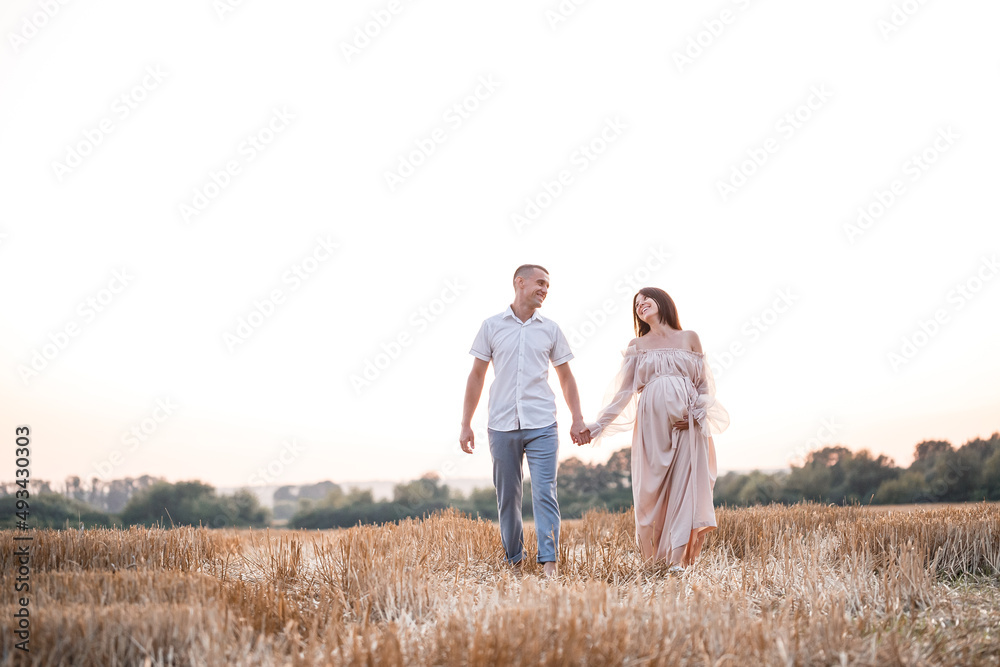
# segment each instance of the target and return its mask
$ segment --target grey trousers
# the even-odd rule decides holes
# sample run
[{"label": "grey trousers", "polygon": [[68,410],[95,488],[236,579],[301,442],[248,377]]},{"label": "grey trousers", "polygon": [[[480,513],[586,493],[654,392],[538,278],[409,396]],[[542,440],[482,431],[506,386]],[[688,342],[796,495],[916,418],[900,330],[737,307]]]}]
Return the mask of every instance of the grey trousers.
[{"label": "grey trousers", "polygon": [[498,510],[502,541],[508,562],[516,563],[524,559],[523,546],[522,497],[523,459],[527,457],[531,480],[532,505],[538,544],[538,563],[556,562],[560,521],[556,484],[558,444],[557,423],[546,427],[508,431],[488,430],[489,443],[493,464],[493,475],[498,501]]}]

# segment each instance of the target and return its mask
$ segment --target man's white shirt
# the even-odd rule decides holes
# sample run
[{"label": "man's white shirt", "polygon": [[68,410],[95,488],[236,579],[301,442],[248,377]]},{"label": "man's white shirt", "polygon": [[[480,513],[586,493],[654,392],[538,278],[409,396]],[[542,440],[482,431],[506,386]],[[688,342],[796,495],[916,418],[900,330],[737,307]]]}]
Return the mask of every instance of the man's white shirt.
[{"label": "man's white shirt", "polygon": [[489,393],[488,428],[499,431],[540,428],[556,422],[555,396],[547,381],[548,365],[558,366],[574,358],[567,340],[557,323],[539,315],[537,309],[526,322],[520,322],[509,305],[505,311],[484,320],[469,353],[480,359],[493,362],[495,378]]}]

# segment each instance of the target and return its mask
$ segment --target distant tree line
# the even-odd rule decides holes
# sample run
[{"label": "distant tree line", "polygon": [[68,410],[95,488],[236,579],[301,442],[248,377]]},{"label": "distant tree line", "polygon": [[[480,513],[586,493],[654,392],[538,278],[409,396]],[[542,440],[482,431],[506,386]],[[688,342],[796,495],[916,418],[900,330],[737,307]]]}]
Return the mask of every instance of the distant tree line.
[{"label": "distant tree line", "polygon": [[[88,486],[79,476],[68,476],[61,488],[53,488],[50,482],[42,480],[32,480],[30,486],[32,495],[58,494],[68,499],[72,499],[86,504],[92,509],[112,514],[121,512],[134,494],[148,488],[157,482],[166,481],[161,478],[144,475],[138,478],[127,477],[122,479],[103,480],[95,475]],[[19,487],[13,482],[0,483],[0,497],[15,494]]]},{"label": "distant tree line", "polygon": [[714,494],[716,504],[737,505],[742,506],[775,502],[792,503],[804,500],[840,504],[860,503],[871,504],[898,504],[1000,500],[1000,433],[994,432],[988,441],[977,437],[956,449],[947,441],[929,440],[916,444],[913,463],[907,468],[899,468],[885,455],[874,457],[867,449],[854,452],[842,446],[830,446],[811,452],[801,466],[792,466],[790,470],[767,474],[757,471],[744,474],[731,472],[717,479]]},{"label": "distant tree line", "polygon": [[[220,496],[212,486],[196,480],[173,483],[150,477],[102,482],[96,479],[88,490],[76,476],[68,478],[62,493],[54,493],[48,482],[32,481],[29,524],[38,527],[81,527],[124,525],[201,525],[209,527],[262,527],[275,520],[286,521],[289,527],[318,529],[388,522],[422,516],[449,507],[489,520],[497,520],[497,499],[492,486],[464,494],[445,485],[432,473],[415,480],[395,485],[391,500],[376,501],[370,490],[346,490],[329,480],[309,485],[280,487],[274,494],[274,512],[261,506],[254,492],[244,488],[232,495]],[[717,479],[714,491],[715,505],[742,506],[777,502],[789,504],[805,500],[839,504],[859,503],[890,504],[1000,500],[1000,432],[987,439],[975,438],[956,449],[947,441],[927,440],[916,445],[913,463],[907,468],[897,467],[889,457],[835,445],[810,452],[803,463],[779,472],[728,473]],[[572,457],[559,463],[557,479],[561,516],[566,519],[578,518],[591,508],[626,509],[632,505],[630,448],[615,451],[606,463],[588,464]],[[14,527],[16,484],[0,484],[0,528]],[[529,520],[532,516],[530,480],[524,481],[523,514]]]},{"label": "distant tree line", "polygon": [[[120,512],[103,511],[72,495],[68,496],[33,488],[29,497],[28,526],[40,528],[88,528],[100,526],[141,525],[228,527],[267,526],[271,520],[270,511],[260,505],[258,498],[250,490],[241,489],[232,495],[219,496],[213,486],[197,481],[185,481],[174,483],[158,480],[132,494]],[[14,528],[17,496],[8,494],[0,497],[0,528]],[[42,486],[33,482],[33,487]]]},{"label": "distant tree line", "polygon": [[[972,439],[956,450],[947,441],[927,440],[916,445],[914,462],[907,468],[899,468],[885,455],[873,456],[867,449],[854,452],[843,446],[829,446],[809,453],[802,465],[792,465],[790,471],[730,473],[717,478],[714,494],[715,505],[742,506],[773,503],[792,504],[804,500],[840,504],[898,504],[1000,500],[1000,433],[994,433],[989,440]],[[390,521],[419,516],[446,507],[454,507],[472,515],[494,520],[498,517],[494,488],[477,489],[467,496],[450,490],[433,473],[415,481],[395,486],[392,500],[375,502],[369,492],[352,491],[346,495],[338,488],[321,500],[301,502],[288,525],[303,528],[329,528]],[[632,505],[630,447],[614,452],[605,464],[587,464],[573,457],[562,461],[558,466],[557,481],[561,516],[566,519],[578,518],[591,508],[626,509]],[[530,480],[524,483],[523,516],[532,518]]]},{"label": "distant tree line", "polygon": [[298,509],[288,522],[289,527],[302,528],[326,528],[351,526],[360,523],[382,523],[423,516],[432,512],[450,507],[456,507],[471,515],[495,520],[497,513],[497,502],[494,488],[474,490],[467,496],[440,483],[440,478],[434,473],[428,473],[419,479],[395,485],[392,500],[375,501],[370,490],[351,489],[346,493],[336,486],[324,497],[318,500],[300,499]]}]

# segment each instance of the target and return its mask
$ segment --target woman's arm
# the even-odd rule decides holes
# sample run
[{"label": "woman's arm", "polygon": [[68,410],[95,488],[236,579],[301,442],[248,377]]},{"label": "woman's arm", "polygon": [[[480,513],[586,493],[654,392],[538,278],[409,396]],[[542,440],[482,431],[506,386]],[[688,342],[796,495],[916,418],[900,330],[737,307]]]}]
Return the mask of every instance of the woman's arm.
[{"label": "woman's arm", "polygon": [[[700,359],[698,377],[694,379],[698,394],[695,406],[694,416],[703,434],[710,439],[713,434],[721,433],[727,429],[730,421],[729,413],[716,398],[716,388],[712,371],[707,356],[703,355]],[[698,352],[702,352],[701,343],[692,331],[692,349]]]},{"label": "woman's arm", "polygon": [[[703,353],[701,343],[697,333],[692,330],[685,330],[683,340],[693,352]],[[672,423],[672,427],[678,430],[687,430],[689,427],[689,422],[685,414],[685,418]],[[698,378],[692,378],[693,381],[697,382]],[[702,391],[699,387],[699,394]]]},{"label": "woman's arm", "polygon": [[635,369],[637,358],[634,339],[625,352],[622,364],[613,382],[613,393],[610,397],[606,394],[607,405],[598,412],[596,421],[587,425],[592,439],[598,438],[620,415],[632,399],[635,392]]}]

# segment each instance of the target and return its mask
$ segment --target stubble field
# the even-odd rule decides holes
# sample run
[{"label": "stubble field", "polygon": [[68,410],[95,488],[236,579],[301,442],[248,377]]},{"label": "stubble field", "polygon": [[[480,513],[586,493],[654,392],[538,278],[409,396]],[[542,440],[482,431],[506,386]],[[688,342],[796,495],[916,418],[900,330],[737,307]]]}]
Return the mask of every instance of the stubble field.
[{"label": "stubble field", "polygon": [[64,665],[581,665],[585,664],[792,665],[1000,665],[1000,505],[983,503],[929,508],[884,509],[807,504],[717,510],[718,526],[695,565],[681,575],[669,575],[664,566],[641,563],[634,547],[632,513],[596,513],[562,524],[559,578],[546,581],[534,561],[534,534],[526,530],[530,566],[521,575],[504,566],[497,527],[450,512],[420,521],[336,531],[161,529],[35,531],[31,550],[30,655],[15,650],[12,622],[16,602],[13,531],[2,533],[3,664]]}]

